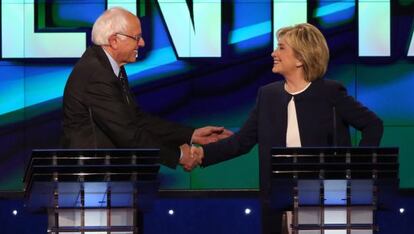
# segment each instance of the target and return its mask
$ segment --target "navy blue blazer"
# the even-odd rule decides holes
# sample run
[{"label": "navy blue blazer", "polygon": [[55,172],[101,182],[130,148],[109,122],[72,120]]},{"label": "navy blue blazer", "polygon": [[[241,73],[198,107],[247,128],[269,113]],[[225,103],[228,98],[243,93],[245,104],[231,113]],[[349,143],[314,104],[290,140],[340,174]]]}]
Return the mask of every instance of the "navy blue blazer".
[{"label": "navy blue blazer", "polygon": [[[378,146],[382,137],[383,129],[382,121],[371,111],[346,93],[346,88],[335,80],[317,79],[305,91],[295,96],[295,104],[302,147],[345,146],[351,146],[351,139],[349,129],[350,125],[362,132],[362,137],[359,146]],[[287,106],[292,96],[284,90],[284,81],[279,81],[267,85],[260,88],[256,103],[247,120],[238,132],[226,139],[204,146],[204,157],[202,166],[207,166],[237,157],[250,151],[255,144],[259,143],[259,156],[260,184],[261,188],[265,188],[264,176],[270,171],[270,155],[272,147],[286,147],[287,113]],[[337,120],[334,128],[334,119]]]}]

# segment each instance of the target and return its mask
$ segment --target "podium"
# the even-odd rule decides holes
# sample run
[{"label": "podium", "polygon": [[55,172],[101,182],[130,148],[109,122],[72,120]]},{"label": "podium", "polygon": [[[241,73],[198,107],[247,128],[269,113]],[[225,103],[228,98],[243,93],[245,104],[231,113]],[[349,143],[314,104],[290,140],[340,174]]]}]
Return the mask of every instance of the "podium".
[{"label": "podium", "polygon": [[25,205],[32,212],[48,212],[48,228],[47,233],[55,234],[62,233],[116,233],[131,234],[142,233],[142,216],[145,211],[149,210],[158,191],[159,183],[157,177],[159,169],[159,149],[115,149],[103,150],[33,150],[24,175]]},{"label": "podium", "polygon": [[[280,211],[287,208],[292,210],[283,216],[284,222],[283,233],[306,234],[370,234],[378,232],[381,226],[375,222],[375,213],[379,206],[379,199],[384,190],[391,189],[398,189],[398,148],[379,148],[375,147],[357,148],[348,147],[320,148],[314,147],[310,148],[273,148],[271,154],[271,196],[273,208]],[[292,204],[279,204],[286,200]],[[284,196],[289,196],[289,199],[278,199]]]}]

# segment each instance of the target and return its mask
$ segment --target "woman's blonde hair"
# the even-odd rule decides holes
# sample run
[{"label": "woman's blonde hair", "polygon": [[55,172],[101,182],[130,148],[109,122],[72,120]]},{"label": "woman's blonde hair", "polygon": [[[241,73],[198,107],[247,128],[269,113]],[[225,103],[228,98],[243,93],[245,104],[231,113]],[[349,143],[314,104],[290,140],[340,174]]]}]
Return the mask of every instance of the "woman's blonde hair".
[{"label": "woman's blonde hair", "polygon": [[329,49],[325,38],[321,32],[316,27],[312,25],[307,23],[299,24],[290,27],[286,27],[282,28],[277,31],[277,39],[283,38],[288,45],[292,48],[298,60],[302,62],[305,75],[305,80],[311,82],[317,79],[322,77],[326,72],[328,64],[329,58]]}]

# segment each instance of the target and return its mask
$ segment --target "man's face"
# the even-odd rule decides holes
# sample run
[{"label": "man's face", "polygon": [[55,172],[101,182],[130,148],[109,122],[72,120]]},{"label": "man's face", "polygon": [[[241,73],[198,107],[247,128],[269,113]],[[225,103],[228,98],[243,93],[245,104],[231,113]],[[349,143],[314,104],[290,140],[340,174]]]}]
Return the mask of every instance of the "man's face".
[{"label": "man's face", "polygon": [[138,55],[138,49],[145,46],[144,40],[141,36],[142,34],[140,22],[138,18],[132,15],[128,16],[128,26],[126,32],[120,32],[115,35],[117,40],[116,59],[119,65],[123,65],[129,63],[135,62]]}]

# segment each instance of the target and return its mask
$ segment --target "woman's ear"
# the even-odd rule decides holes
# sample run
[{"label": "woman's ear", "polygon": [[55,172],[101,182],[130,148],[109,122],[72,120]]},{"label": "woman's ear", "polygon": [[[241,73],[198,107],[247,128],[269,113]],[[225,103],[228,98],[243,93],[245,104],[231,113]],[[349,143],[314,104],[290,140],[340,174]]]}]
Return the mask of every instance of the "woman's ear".
[{"label": "woman's ear", "polygon": [[296,67],[298,68],[303,66],[303,63],[302,62],[298,60],[296,63]]}]

